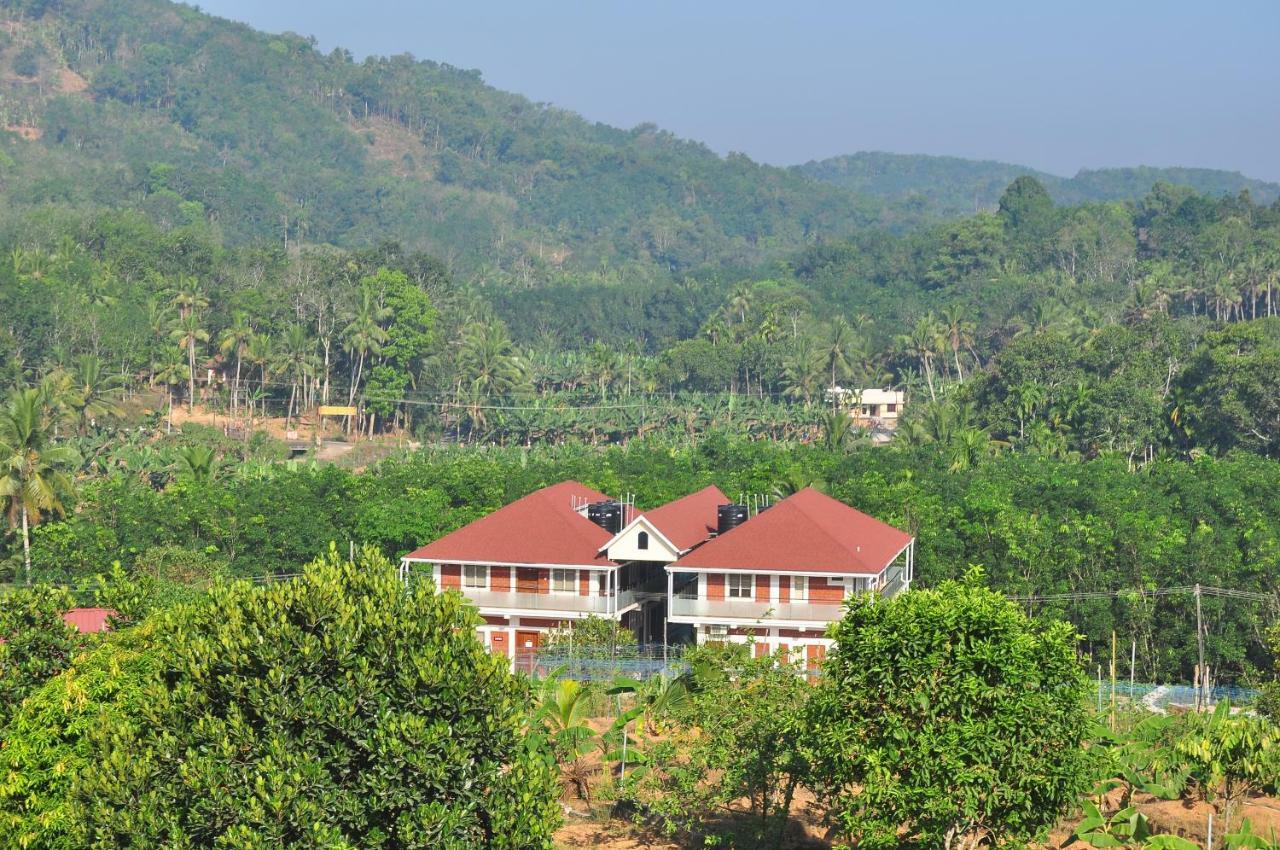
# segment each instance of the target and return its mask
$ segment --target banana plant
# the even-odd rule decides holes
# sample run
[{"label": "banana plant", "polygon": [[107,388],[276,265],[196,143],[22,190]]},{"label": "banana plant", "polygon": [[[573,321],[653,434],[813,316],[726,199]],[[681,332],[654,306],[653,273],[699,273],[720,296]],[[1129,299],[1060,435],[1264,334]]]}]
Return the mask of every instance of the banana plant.
[{"label": "banana plant", "polygon": [[1086,800],[1084,807],[1085,817],[1077,827],[1075,833],[1078,839],[1096,848],[1108,848],[1137,847],[1143,850],[1201,850],[1194,843],[1181,837],[1167,834],[1152,834],[1148,819],[1132,805],[1122,809],[1109,817],[1104,816],[1096,805]]},{"label": "banana plant", "polygon": [[627,693],[636,695],[643,719],[643,727],[646,735],[653,737],[661,734],[664,720],[673,712],[688,702],[690,694],[688,673],[674,678],[654,677],[644,681],[621,677],[614,680],[611,687],[607,692],[612,695]]},{"label": "banana plant", "polygon": [[1224,839],[1225,850],[1277,850],[1280,844],[1273,828],[1269,839],[1254,833],[1249,819],[1245,818],[1236,832],[1225,834]]}]

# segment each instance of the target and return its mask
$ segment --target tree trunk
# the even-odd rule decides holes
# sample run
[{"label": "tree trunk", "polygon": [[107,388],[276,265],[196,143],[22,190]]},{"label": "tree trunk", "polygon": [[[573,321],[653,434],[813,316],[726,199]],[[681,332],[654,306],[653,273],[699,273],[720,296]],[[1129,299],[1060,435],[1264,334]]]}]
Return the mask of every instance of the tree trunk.
[{"label": "tree trunk", "polygon": [[30,545],[29,522],[28,514],[25,502],[23,502],[21,508],[21,517],[24,553],[25,575],[25,582],[28,587],[31,583],[31,562]]},{"label": "tree trunk", "polygon": [[194,400],[195,396],[195,376],[194,372],[195,364],[195,342],[194,337],[188,339],[189,382],[189,394],[188,407],[189,413],[193,413]]},{"label": "tree trunk", "polygon": [[330,375],[330,343],[327,338],[323,338],[324,356],[324,375],[323,384],[321,392],[321,403],[327,405],[329,401]]},{"label": "tree trunk", "polygon": [[238,418],[239,401],[241,382],[242,355],[237,350],[237,358],[235,382],[233,393],[232,414],[234,418]]}]

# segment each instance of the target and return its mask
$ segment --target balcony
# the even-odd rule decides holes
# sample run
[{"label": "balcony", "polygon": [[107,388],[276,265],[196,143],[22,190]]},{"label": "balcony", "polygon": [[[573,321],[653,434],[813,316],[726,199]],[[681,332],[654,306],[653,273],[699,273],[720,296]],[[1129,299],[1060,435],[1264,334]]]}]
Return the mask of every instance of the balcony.
[{"label": "balcony", "polygon": [[459,591],[483,612],[512,609],[589,614],[611,616],[615,610],[612,597],[595,595],[587,596],[571,593],[539,593],[495,591],[464,588]]},{"label": "balcony", "polygon": [[628,609],[665,593],[666,587],[665,576],[658,575],[641,584],[610,595],[595,595],[585,596],[568,592],[537,593],[510,591],[496,591],[468,588],[463,588],[459,591],[483,612],[505,611],[512,609],[554,613],[593,614],[599,616],[612,617]]},{"label": "balcony", "polygon": [[758,602],[747,599],[727,599],[723,600],[689,599],[678,595],[670,600],[669,617],[674,618],[702,618],[714,620],[735,620],[750,623],[787,622],[824,623],[839,620],[843,613],[842,603],[812,602]]}]

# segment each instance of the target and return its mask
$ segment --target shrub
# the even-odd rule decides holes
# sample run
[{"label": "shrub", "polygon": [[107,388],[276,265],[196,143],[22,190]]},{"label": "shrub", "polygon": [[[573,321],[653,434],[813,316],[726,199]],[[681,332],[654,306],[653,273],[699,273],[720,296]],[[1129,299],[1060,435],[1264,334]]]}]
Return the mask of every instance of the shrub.
[{"label": "shrub", "polygon": [[[683,725],[648,750],[650,770],[639,785],[639,792],[666,833],[700,833],[707,844],[727,841],[731,846],[780,847],[796,792],[806,778],[808,766],[802,748],[805,703],[812,689],[796,666],[776,658],[721,653],[701,655],[688,682],[693,689],[688,695],[679,694],[677,712]],[[714,663],[733,659],[731,670]]]},{"label": "shrub", "polygon": [[365,550],[358,565],[344,562],[332,548],[328,556],[307,567],[300,579],[262,589],[243,582],[213,587],[208,602],[176,608],[160,615],[167,635],[159,674],[147,686],[148,722],[108,732],[99,758],[83,772],[76,791],[90,830],[113,847],[219,847],[300,846],[341,848],[547,848],[558,821],[556,777],[544,740],[532,727],[527,686],[475,640],[478,617],[458,593],[437,593],[428,582],[406,591],[391,565],[377,550]]},{"label": "shrub", "polygon": [[78,631],[63,620],[62,615],[74,605],[67,591],[42,585],[0,593],[0,726],[28,694],[69,665],[81,641]]},{"label": "shrub", "polygon": [[814,784],[843,836],[865,849],[910,846],[974,847],[983,842],[1027,841],[1052,825],[1089,785],[1090,766],[1083,744],[1090,721],[1086,700],[1088,682],[1076,658],[1074,630],[1066,623],[1035,624],[998,594],[977,585],[981,574],[976,570],[965,583],[945,582],[936,589],[914,591],[886,600],[863,597],[850,603],[845,617],[831,629],[837,644],[826,663],[824,680],[812,700],[809,722]]},{"label": "shrub", "polygon": [[141,721],[147,708],[142,684],[158,671],[158,653],[152,648],[153,624],[110,634],[101,645],[77,658],[72,666],[31,694],[18,710],[3,733],[3,745],[0,749],[0,832],[25,850],[78,850],[89,845],[81,808],[70,799],[73,780],[94,758],[93,734],[98,730],[115,729]]}]

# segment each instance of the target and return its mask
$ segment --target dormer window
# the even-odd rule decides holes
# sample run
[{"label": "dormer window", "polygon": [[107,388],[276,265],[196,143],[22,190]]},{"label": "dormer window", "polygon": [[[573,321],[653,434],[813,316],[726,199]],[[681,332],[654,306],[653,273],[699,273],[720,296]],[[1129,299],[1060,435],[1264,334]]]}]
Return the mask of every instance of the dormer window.
[{"label": "dormer window", "polygon": [[644,531],[639,531],[637,539],[637,548],[641,550],[647,550],[649,547],[649,534]]}]

